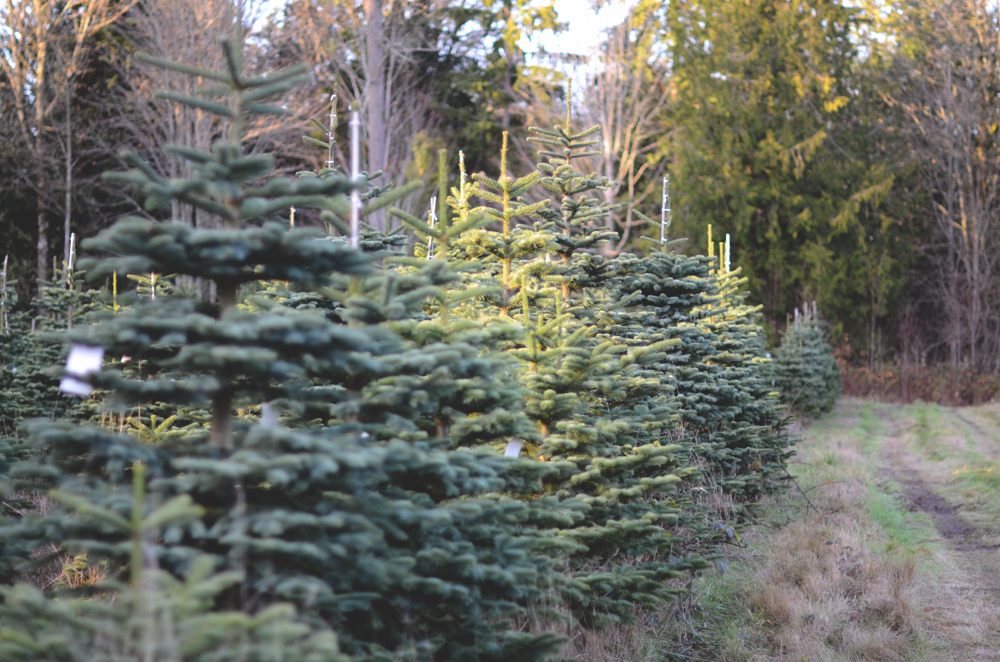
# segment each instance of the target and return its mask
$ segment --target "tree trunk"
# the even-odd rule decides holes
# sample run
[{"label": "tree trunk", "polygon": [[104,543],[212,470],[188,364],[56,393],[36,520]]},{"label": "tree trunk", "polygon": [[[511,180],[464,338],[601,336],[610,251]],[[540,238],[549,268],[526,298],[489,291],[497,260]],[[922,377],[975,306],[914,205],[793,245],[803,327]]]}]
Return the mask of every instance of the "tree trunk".
[{"label": "tree trunk", "polygon": [[[616,178],[615,156],[611,148],[611,144],[612,140],[608,128],[604,128],[602,137],[603,141],[603,153],[602,157],[604,174],[610,181],[615,182]],[[610,186],[603,190],[604,203],[610,206],[614,204],[617,192],[618,186]],[[615,218],[618,212],[607,213],[607,219],[606,224],[608,230],[616,230]]]},{"label": "tree trunk", "polygon": [[[211,440],[213,445],[222,448],[232,448],[232,416],[233,394],[228,383],[224,383],[218,391],[214,394],[212,402],[212,419]],[[235,308],[238,294],[238,287],[236,282],[216,282],[219,296],[218,307],[218,318],[221,319],[227,311]]]},{"label": "tree trunk", "polygon": [[34,182],[36,189],[37,236],[36,252],[37,257],[36,278],[36,285],[40,294],[43,284],[48,280],[49,275],[48,271],[50,256],[48,237],[49,226],[48,225],[47,208],[44,191],[45,179],[44,172],[41,166],[41,156],[36,148],[34,157],[36,162]]}]

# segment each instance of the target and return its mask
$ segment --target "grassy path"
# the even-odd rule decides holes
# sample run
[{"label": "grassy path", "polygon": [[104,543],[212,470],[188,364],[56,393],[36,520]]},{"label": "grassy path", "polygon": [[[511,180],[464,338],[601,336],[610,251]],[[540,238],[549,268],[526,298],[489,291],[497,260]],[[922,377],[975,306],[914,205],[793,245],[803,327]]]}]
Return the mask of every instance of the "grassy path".
[{"label": "grassy path", "polygon": [[793,471],[808,501],[796,489],[763,507],[764,524],[747,533],[744,547],[733,553],[732,572],[701,578],[696,589],[698,607],[691,618],[690,655],[679,659],[765,660],[1000,660],[1000,405],[958,409],[919,403],[905,406],[844,399],[830,415],[804,428]]}]

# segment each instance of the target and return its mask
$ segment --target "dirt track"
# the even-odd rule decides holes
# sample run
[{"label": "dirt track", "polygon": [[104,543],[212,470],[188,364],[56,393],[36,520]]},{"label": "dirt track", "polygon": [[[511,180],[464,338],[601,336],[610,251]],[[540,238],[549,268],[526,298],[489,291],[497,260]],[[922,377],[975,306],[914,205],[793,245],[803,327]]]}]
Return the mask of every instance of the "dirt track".
[{"label": "dirt track", "polygon": [[925,515],[933,524],[937,539],[925,541],[936,550],[922,570],[917,590],[924,594],[923,607],[927,638],[936,644],[925,659],[978,660],[1000,660],[1000,486],[1000,405],[957,409],[922,404],[903,406],[846,400],[832,416],[868,419],[861,446],[867,450],[859,460],[876,463],[875,474],[889,493],[896,494],[910,512]]}]

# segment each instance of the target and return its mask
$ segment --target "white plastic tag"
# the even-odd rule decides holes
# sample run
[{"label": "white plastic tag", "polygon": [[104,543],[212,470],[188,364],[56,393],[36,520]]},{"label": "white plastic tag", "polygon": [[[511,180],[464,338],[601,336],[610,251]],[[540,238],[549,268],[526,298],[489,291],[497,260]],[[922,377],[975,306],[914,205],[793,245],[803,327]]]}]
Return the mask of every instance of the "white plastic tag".
[{"label": "white plastic tag", "polygon": [[60,381],[60,390],[65,393],[84,397],[90,395],[93,389],[90,385],[80,379],[100,370],[104,352],[103,348],[79,345],[74,345],[68,354],[65,368],[66,374]]},{"label": "white plastic tag", "polygon": [[520,454],[524,442],[520,440],[516,439],[512,439],[508,444],[504,452],[504,456],[517,458]]},{"label": "white plastic tag", "polygon": [[278,421],[279,417],[278,412],[274,406],[269,403],[263,403],[261,406],[261,410],[260,425],[263,427],[273,427]]}]

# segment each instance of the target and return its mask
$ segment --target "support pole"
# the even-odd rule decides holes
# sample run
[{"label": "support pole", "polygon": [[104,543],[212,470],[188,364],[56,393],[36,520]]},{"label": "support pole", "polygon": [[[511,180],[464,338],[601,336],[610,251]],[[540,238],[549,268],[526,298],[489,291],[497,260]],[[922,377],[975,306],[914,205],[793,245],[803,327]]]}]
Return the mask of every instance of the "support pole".
[{"label": "support pole", "polygon": [[[352,183],[356,187],[360,186],[360,121],[358,111],[352,111],[350,123],[351,155],[351,173]],[[359,245],[360,206],[361,207],[359,188],[353,188],[351,195],[350,240],[350,246],[356,249]]]}]

